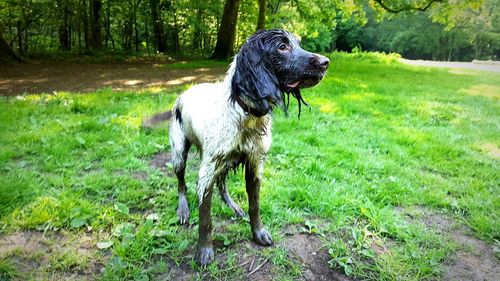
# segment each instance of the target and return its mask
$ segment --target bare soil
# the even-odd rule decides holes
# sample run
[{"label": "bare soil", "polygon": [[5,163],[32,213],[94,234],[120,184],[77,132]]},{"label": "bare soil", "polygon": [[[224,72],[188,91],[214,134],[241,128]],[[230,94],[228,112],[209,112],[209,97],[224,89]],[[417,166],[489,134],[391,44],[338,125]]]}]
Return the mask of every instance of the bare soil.
[{"label": "bare soil", "polygon": [[319,237],[313,234],[301,233],[297,233],[286,238],[283,242],[284,247],[288,252],[292,259],[302,265],[303,269],[303,279],[309,281],[328,281],[332,280],[345,281],[352,280],[352,279],[343,274],[332,269],[328,263],[330,257],[327,251],[323,246],[323,244]]},{"label": "bare soil", "polygon": [[[103,257],[98,255],[94,240],[88,233],[83,233],[75,237],[71,237],[59,232],[53,233],[45,233],[37,231],[21,231],[8,235],[0,236],[0,258],[8,258],[16,269],[24,277],[28,276],[35,280],[94,280],[101,274],[104,269],[104,261]],[[71,255],[79,260],[66,260],[65,264],[59,262],[66,255]]]},{"label": "bare soil", "polygon": [[15,65],[0,65],[0,95],[17,95],[27,93],[33,94],[44,93],[52,93],[56,91],[66,91],[78,93],[92,92],[102,88],[110,87],[114,90],[135,90],[153,87],[166,88],[180,85],[203,82],[212,82],[222,79],[228,67],[216,67],[189,69],[170,69],[162,67],[156,61],[140,61],[138,62],[93,63],[59,62],[43,63],[39,64],[33,63],[27,63]]},{"label": "bare soil", "polygon": [[[258,254],[266,248],[255,244],[255,243],[249,240],[239,241],[228,247],[224,247],[222,241],[214,241],[214,245],[216,253],[214,258],[218,261],[220,269],[225,271],[232,270],[239,270],[241,274],[237,277],[233,276],[229,279],[226,277],[222,277],[223,280],[253,280],[266,281],[279,280],[280,275],[270,259]],[[277,245],[272,247],[280,247],[286,249],[289,258],[301,265],[302,271],[302,275],[297,280],[314,281],[349,281],[353,280],[347,276],[330,268],[328,264],[329,257],[326,249],[322,247],[322,243],[319,237],[313,234],[297,233],[287,237]],[[193,280],[200,276],[202,280],[220,280],[206,271],[202,271],[198,272],[190,267],[190,262],[195,252],[187,253],[187,255],[183,262],[178,265],[170,261],[168,271],[153,278],[160,280],[178,280],[182,281]],[[229,264],[228,262],[227,252],[237,252],[236,262]]]},{"label": "bare soil", "polygon": [[472,231],[464,225],[457,222],[452,218],[444,214],[434,212],[425,208],[419,207],[418,208],[407,210],[400,208],[396,210],[404,214],[412,221],[423,223],[427,228],[435,230],[445,235],[455,243],[458,247],[455,255],[451,257],[445,264],[445,269],[444,280],[477,281],[495,281],[500,279],[500,260],[495,255],[494,250],[494,246],[472,236]]}]

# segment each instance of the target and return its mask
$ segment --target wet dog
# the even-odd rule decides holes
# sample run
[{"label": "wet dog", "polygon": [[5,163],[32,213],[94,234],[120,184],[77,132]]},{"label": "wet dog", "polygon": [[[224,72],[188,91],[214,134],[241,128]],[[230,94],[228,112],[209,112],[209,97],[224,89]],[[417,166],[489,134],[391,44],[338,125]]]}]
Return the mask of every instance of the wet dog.
[{"label": "wet dog", "polygon": [[213,186],[217,185],[222,198],[238,216],[244,216],[244,212],[230,197],[226,188],[226,177],[229,171],[243,164],[245,174],[246,190],[248,195],[250,223],[254,241],[265,246],[274,244],[271,235],[265,228],[261,220],[259,210],[259,194],[265,160],[271,144],[272,110],[278,106],[287,111],[288,105],[284,103],[286,95],[295,97],[299,104],[299,113],[301,103],[305,103],[300,93],[300,89],[317,85],[323,77],[329,65],[329,59],[323,56],[305,51],[300,46],[299,40],[287,31],[279,29],[259,31],[250,37],[235,57],[223,82],[212,84],[201,84],[194,86],[180,95],[171,111],[159,114],[146,121],[144,125],[150,125],[171,117],[170,132],[170,140],[173,168],[178,180],[178,203],[177,214],[181,224],[188,223],[189,211],[186,195],[185,170],[188,152],[192,145],[196,146],[201,156],[201,163],[198,176],[197,191],[199,199],[199,239],[196,259],[203,267],[213,261],[214,257],[212,238],[211,205]]}]

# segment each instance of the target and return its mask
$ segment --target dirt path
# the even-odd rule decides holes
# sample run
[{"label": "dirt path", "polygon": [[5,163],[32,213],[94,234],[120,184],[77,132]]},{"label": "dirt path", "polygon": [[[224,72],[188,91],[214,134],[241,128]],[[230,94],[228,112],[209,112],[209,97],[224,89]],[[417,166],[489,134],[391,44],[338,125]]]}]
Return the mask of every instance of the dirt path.
[{"label": "dirt path", "polygon": [[500,272],[500,264],[498,259],[495,255],[498,250],[496,249],[497,245],[492,245],[485,242],[472,236],[472,230],[466,226],[456,221],[451,217],[445,214],[436,212],[422,207],[414,207],[409,209],[397,208],[396,211],[405,216],[409,222],[422,224],[428,229],[434,230],[443,235],[456,244],[457,248],[455,254],[449,257],[444,265],[444,273],[443,280],[472,281],[490,281],[499,280]]},{"label": "dirt path", "polygon": [[94,91],[100,88],[111,87],[115,90],[125,90],[142,89],[150,87],[170,87],[193,83],[215,81],[222,78],[228,67],[217,67],[190,69],[170,69],[163,67],[155,61],[142,61],[140,62],[94,63],[56,62],[39,64],[29,63],[10,66],[0,66],[0,95],[16,95],[26,93],[51,93],[55,91],[67,91],[81,93]]},{"label": "dirt path", "polygon": [[[131,90],[155,87],[165,88],[192,83],[210,82],[222,79],[228,67],[213,67],[190,69],[169,69],[161,66],[166,62],[150,61],[139,61],[137,62],[85,63],[71,62],[27,63],[11,66],[0,65],[0,95],[17,95],[27,93],[33,94],[44,93],[51,93],[55,91],[66,91],[80,93],[91,92],[101,88],[110,87],[114,90]],[[460,68],[500,72],[500,62],[444,62],[400,59],[402,63],[413,65],[437,67]]]},{"label": "dirt path", "polygon": [[500,72],[500,62],[492,61],[485,61],[463,62],[454,62],[434,61],[418,60],[414,60],[400,59],[400,62],[411,65],[437,67],[451,68],[466,69],[480,70],[487,71]]}]

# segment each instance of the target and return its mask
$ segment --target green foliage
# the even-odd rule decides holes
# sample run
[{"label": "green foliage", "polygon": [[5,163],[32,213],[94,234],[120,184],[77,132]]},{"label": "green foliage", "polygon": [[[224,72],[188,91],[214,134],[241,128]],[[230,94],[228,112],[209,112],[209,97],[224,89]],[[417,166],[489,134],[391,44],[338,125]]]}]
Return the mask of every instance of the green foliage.
[{"label": "green foliage", "polygon": [[451,60],[468,60],[472,59],[471,52],[472,48],[466,38],[467,35],[462,31],[458,30],[452,30],[446,31],[444,26],[436,23],[432,23],[428,14],[409,15],[401,15],[390,20],[377,23],[372,20],[363,30],[360,42],[365,50],[382,50],[386,52],[396,52],[401,54],[406,58],[414,59]]},{"label": "green foliage", "polygon": [[[427,1],[381,1],[388,6],[383,8],[377,1],[304,0],[294,1],[268,0],[266,8],[266,28],[284,28],[301,37],[303,46],[307,49],[315,52],[350,51],[354,48],[377,51],[397,52],[408,58],[417,58],[447,60],[463,60],[496,58],[500,49],[500,18],[498,10],[499,0],[484,0],[436,1],[424,12],[416,12],[414,8],[424,7]],[[201,1],[189,1],[131,0],[127,1],[97,0],[102,5],[98,25],[102,47],[93,46],[90,39],[94,38],[89,0],[28,1],[24,0],[11,0],[0,3],[0,32],[15,50],[24,55],[67,58],[75,54],[87,54],[102,58],[111,54],[132,55],[156,55],[158,50],[157,35],[164,44],[168,54],[201,58],[211,54],[216,43],[224,2],[219,0]],[[236,35],[234,47],[236,51],[256,29],[258,13],[258,1],[240,1]],[[160,30],[155,30],[153,20],[153,6],[158,8]],[[388,9],[403,10],[399,13],[388,13]]]}]

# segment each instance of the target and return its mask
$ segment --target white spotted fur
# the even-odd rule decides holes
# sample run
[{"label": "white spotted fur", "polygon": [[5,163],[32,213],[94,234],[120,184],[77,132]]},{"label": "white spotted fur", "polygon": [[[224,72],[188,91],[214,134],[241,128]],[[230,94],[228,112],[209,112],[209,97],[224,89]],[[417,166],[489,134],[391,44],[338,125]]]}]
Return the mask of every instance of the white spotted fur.
[{"label": "white spotted fur", "polygon": [[200,205],[207,189],[214,184],[219,175],[227,173],[227,166],[221,165],[217,166],[216,159],[222,159],[229,162],[235,159],[230,159],[234,153],[242,153],[247,155],[249,160],[256,169],[256,177],[261,177],[266,155],[271,145],[271,133],[272,117],[270,113],[261,117],[255,117],[244,112],[242,108],[237,103],[230,100],[231,86],[231,80],[236,67],[236,56],[228,71],[224,81],[217,83],[207,83],[196,85],[192,87],[179,96],[172,110],[173,114],[178,109],[181,113],[181,123],[174,116],[170,126],[170,141],[172,152],[172,162],[175,170],[185,164],[182,157],[185,137],[198,147],[201,155],[201,161],[198,178],[197,191]]}]

